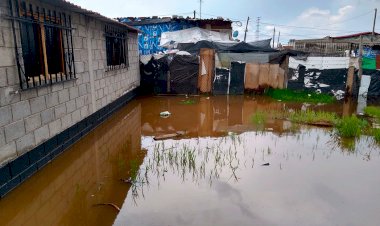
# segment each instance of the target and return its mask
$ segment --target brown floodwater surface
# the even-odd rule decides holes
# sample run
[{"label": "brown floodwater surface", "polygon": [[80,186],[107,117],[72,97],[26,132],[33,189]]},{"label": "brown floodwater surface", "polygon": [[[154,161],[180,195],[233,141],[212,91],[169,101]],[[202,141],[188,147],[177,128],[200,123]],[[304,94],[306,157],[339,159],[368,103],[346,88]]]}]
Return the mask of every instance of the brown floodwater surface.
[{"label": "brown floodwater surface", "polygon": [[[353,140],[343,140],[336,135],[333,129],[304,126],[284,120],[267,120],[261,126],[252,122],[252,114],[259,111],[264,113],[283,110],[310,109],[336,112],[341,115],[350,115],[356,108],[351,102],[326,105],[313,105],[278,102],[264,97],[234,96],[217,96],[213,97],[141,97],[133,101],[12,192],[0,201],[0,225],[195,225],[380,225],[380,147],[369,137],[364,136]],[[179,131],[186,133],[174,139],[155,141],[154,136],[172,134]],[[168,111],[172,114],[167,118],[159,117],[162,111]]]}]

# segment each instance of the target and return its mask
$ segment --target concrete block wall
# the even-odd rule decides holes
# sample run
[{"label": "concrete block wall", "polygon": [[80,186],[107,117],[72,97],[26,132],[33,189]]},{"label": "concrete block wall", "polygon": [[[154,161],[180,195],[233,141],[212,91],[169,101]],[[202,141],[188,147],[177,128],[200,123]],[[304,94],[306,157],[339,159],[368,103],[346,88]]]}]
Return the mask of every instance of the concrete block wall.
[{"label": "concrete block wall", "polygon": [[[73,38],[73,44],[75,61],[76,79],[55,84],[49,86],[20,91],[19,76],[17,71],[13,34],[10,20],[4,18],[4,15],[9,15],[8,1],[0,1],[0,8],[0,129],[0,167],[22,155],[47,140],[75,124],[139,85],[139,71],[138,56],[137,33],[130,33],[128,37],[129,53],[129,68],[106,72],[106,46],[104,34],[104,27],[106,23],[85,16],[81,14],[66,12],[72,16]],[[44,4],[46,8],[56,9],[55,7]],[[88,65],[91,59],[92,63],[91,69]],[[86,45],[89,39],[92,45]],[[37,5],[43,5],[36,1]],[[62,8],[57,10],[64,11]]]}]

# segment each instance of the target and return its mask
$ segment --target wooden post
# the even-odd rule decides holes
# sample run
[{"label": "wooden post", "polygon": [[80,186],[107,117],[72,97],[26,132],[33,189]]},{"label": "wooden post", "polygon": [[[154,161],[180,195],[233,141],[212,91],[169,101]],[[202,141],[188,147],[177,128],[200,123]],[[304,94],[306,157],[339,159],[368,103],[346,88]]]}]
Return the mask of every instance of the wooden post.
[{"label": "wooden post", "polygon": [[348,72],[346,84],[346,94],[344,95],[348,96],[352,96],[354,76],[355,68],[354,66],[350,66],[348,70]]},{"label": "wooden post", "polygon": [[[44,25],[40,25],[41,29],[42,43],[42,47],[44,59],[44,68],[45,78],[49,80],[51,79],[50,76],[48,69],[47,55],[46,44],[46,37]],[[45,85],[47,82],[48,81],[45,81]]]},{"label": "wooden post", "polygon": [[362,74],[363,72],[362,67],[362,63],[363,47],[363,38],[361,34],[360,38],[359,51],[359,67],[358,76],[361,81]]}]

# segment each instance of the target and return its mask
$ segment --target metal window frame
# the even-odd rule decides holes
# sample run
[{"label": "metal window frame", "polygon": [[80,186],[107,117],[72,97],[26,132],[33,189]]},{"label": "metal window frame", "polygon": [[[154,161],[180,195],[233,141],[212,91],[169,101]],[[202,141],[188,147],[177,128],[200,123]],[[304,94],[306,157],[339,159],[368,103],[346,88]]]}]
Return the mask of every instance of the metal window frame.
[{"label": "metal window frame", "polygon": [[[6,16],[5,18],[11,20],[11,23],[15,48],[16,62],[20,84],[20,88],[23,90],[46,86],[70,80],[76,79],[74,54],[71,21],[71,15],[54,10],[49,9],[28,3],[24,0],[8,0],[10,12],[10,16]],[[44,72],[38,76],[28,76],[26,73],[23,62],[25,61],[22,46],[22,44],[26,44],[22,39],[22,35],[21,27],[27,24],[39,25],[41,30],[42,45],[46,45],[46,31],[54,32],[59,31],[61,36],[61,46],[49,46],[49,48],[59,48],[62,55],[62,67],[63,71],[58,73],[50,74],[48,68],[48,56],[46,52],[46,46],[44,46],[43,60]],[[26,46],[30,47],[29,40]]]},{"label": "metal window frame", "polygon": [[[124,28],[120,28],[115,26],[109,25],[105,25],[105,33],[104,33],[106,45],[106,65],[107,63],[106,71],[110,71],[122,69],[130,67],[129,66],[128,44],[128,30]],[[119,51],[119,57],[118,55],[119,62],[116,64],[110,64],[108,63],[114,59],[110,59],[110,54],[115,54],[115,49],[113,48],[111,49],[109,45],[109,40],[112,39],[117,39],[122,42]],[[125,59],[122,63],[121,58]]]}]

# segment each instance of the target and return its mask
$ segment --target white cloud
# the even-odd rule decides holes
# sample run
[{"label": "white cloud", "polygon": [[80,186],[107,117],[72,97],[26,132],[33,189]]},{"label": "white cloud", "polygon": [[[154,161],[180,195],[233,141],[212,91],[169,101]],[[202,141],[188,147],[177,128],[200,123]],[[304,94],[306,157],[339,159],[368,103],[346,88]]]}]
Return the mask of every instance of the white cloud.
[{"label": "white cloud", "polygon": [[[287,24],[287,27],[280,27],[282,32],[287,39],[293,38],[298,39],[317,38],[321,38],[326,36],[330,36],[346,34],[350,33],[351,29],[347,27],[343,22],[352,16],[355,8],[351,5],[344,5],[339,8],[335,13],[331,11],[326,9],[322,9],[315,7],[309,8],[305,10],[294,20]],[[315,29],[307,29],[304,27],[310,28],[310,27]]]}]

